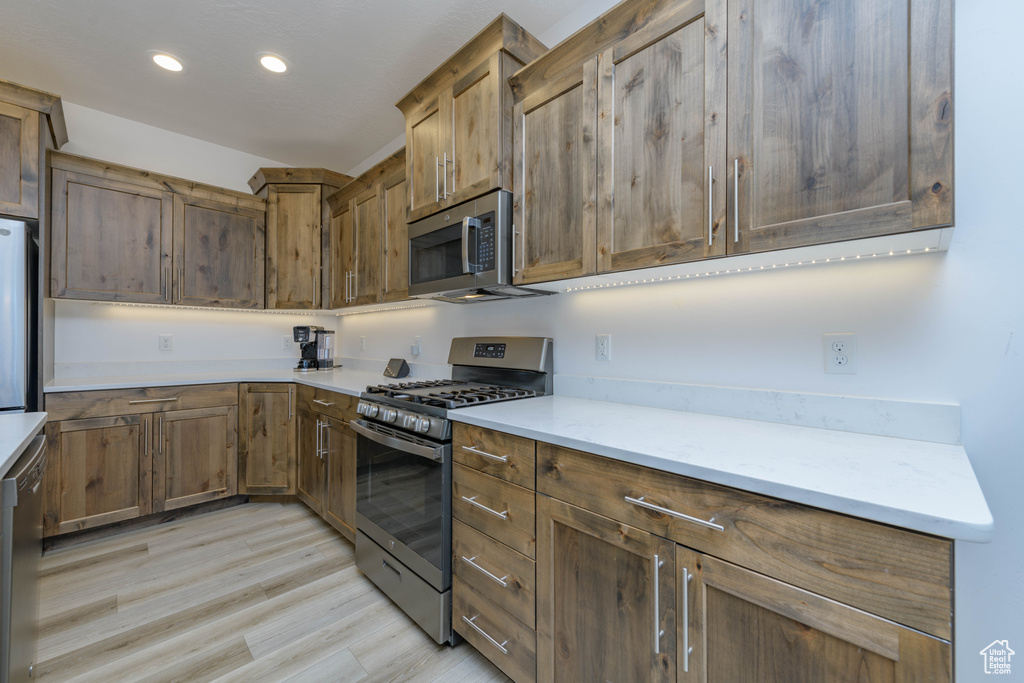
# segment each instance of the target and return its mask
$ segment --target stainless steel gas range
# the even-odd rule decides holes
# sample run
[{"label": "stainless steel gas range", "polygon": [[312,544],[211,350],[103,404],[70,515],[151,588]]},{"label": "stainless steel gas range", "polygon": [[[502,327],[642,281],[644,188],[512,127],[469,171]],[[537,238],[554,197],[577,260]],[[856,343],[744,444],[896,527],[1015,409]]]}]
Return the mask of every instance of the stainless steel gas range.
[{"label": "stainless steel gas range", "polygon": [[464,407],[551,394],[552,384],[552,339],[539,337],[453,338],[450,353],[452,380],[424,380],[367,387],[356,409],[363,418],[349,423],[357,433],[357,515],[356,560],[358,568],[439,643],[452,642],[451,613],[451,522],[452,455],[450,411]]}]

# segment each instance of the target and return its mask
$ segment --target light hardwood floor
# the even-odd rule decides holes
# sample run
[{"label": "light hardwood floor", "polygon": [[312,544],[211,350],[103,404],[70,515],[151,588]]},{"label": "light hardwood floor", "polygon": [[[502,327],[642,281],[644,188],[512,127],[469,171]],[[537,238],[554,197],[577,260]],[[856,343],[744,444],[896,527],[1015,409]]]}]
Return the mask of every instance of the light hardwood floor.
[{"label": "light hardwood floor", "polygon": [[253,503],[50,552],[44,556],[41,586],[41,627],[37,671],[47,683],[59,681],[366,681],[481,682],[510,680],[470,646],[440,647],[355,568],[353,546],[301,504]]}]

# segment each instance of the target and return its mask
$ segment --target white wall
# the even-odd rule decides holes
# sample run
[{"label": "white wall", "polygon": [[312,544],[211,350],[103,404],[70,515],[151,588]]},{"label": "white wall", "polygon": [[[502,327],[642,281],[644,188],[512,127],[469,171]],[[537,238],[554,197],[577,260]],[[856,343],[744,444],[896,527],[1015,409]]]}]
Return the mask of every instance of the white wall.
[{"label": "white wall", "polygon": [[[992,544],[956,544],[956,668],[961,682],[981,679],[980,650],[995,639],[1009,639],[1011,648],[1024,648],[1024,536],[1020,524],[1024,511],[1024,273],[1019,261],[1024,249],[1024,220],[1016,203],[1018,179],[1013,166],[1024,148],[1017,131],[1024,95],[1013,67],[1024,62],[1018,27],[1024,24],[1024,5],[1000,0],[981,13],[973,3],[956,3],[956,231],[949,253],[826,266],[557,296],[547,298],[341,317],[341,354],[371,358],[408,357],[413,335],[422,336],[422,363],[445,363],[450,337],[468,334],[538,334],[555,338],[555,372],[958,403],[962,406],[962,438],[992,510],[997,528]],[[860,369],[857,375],[824,375],[822,332],[856,331]],[[594,361],[595,333],[612,333],[612,361]],[[591,19],[610,5],[605,1],[585,4],[580,21]],[[367,352],[359,351],[360,336],[367,337]]]}]

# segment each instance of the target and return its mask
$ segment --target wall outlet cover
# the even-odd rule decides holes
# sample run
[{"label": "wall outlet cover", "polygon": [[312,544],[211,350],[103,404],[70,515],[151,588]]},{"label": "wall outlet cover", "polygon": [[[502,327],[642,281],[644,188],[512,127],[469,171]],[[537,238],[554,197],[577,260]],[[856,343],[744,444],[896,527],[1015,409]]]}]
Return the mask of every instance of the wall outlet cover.
[{"label": "wall outlet cover", "polygon": [[829,374],[857,374],[857,346],[855,333],[827,333],[823,335],[824,355],[824,371]]},{"label": "wall outlet cover", "polygon": [[168,352],[173,350],[173,334],[158,334],[158,349],[162,352]]}]

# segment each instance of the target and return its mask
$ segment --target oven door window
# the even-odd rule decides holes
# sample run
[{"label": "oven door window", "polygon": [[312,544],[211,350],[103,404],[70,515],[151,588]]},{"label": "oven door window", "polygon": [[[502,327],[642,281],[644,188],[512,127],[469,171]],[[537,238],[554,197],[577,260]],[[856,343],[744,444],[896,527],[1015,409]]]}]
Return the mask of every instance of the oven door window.
[{"label": "oven door window", "polygon": [[359,512],[437,568],[443,572],[444,536],[444,465],[361,437],[358,442],[357,499]]}]

